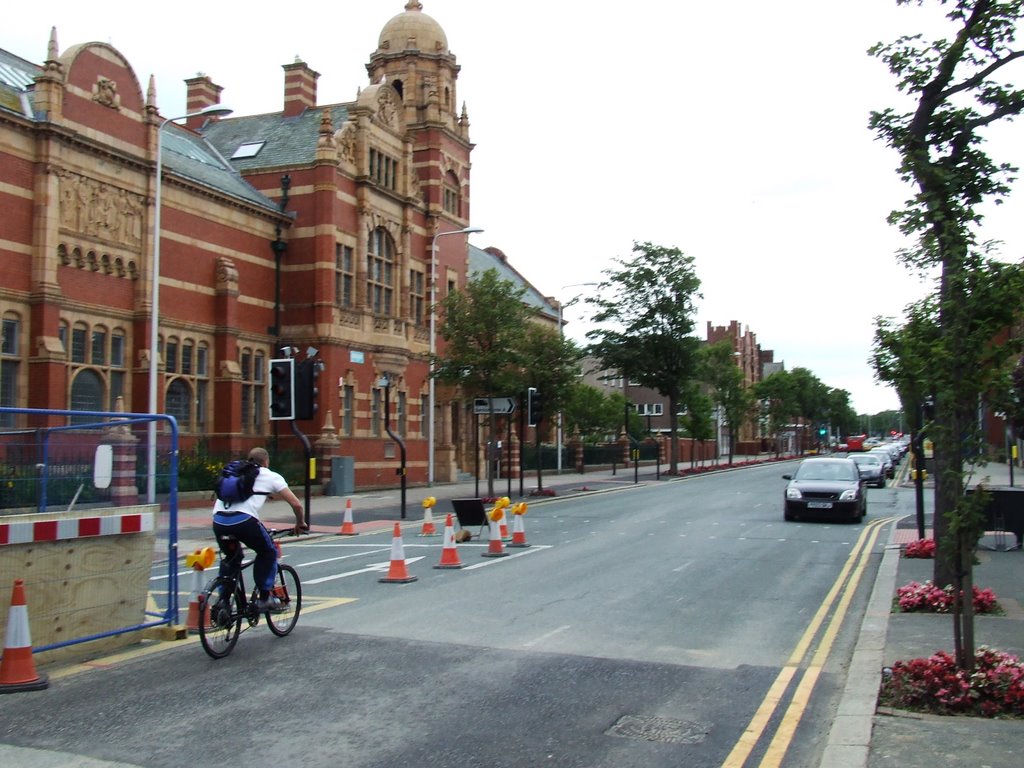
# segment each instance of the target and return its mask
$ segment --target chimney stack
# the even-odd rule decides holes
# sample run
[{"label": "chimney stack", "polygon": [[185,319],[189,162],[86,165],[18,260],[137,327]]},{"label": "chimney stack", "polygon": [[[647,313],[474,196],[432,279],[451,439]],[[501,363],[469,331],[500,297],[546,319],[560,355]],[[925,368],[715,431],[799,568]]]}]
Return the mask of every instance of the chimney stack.
[{"label": "chimney stack", "polygon": [[292,64],[282,66],[285,72],[284,107],[283,113],[285,117],[297,116],[301,114],[307,109],[316,107],[317,99],[316,84],[320,74],[310,69],[306,63],[298,59]]}]

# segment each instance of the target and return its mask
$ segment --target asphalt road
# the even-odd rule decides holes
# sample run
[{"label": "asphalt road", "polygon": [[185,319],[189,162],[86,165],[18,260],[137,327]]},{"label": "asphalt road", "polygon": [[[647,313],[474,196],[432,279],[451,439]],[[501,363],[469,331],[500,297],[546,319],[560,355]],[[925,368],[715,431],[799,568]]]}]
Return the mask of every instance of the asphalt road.
[{"label": "asphalt road", "polygon": [[896,489],[871,489],[868,518],[862,525],[782,522],[782,468],[771,465],[532,505],[525,519],[529,548],[507,550],[509,557],[485,558],[486,541],[458,545],[462,570],[438,570],[442,539],[403,535],[404,554],[415,583],[380,584],[389,557],[392,531],[354,537],[326,537],[285,545],[286,558],[303,577],[305,606],[296,631],[286,639],[275,638],[262,625],[243,634],[230,658],[210,660],[194,639],[147,648],[54,678],[46,692],[0,696],[0,761],[10,765],[125,765],[166,768],[195,764],[385,767],[409,766],[547,766],[593,768],[762,765],[817,766],[881,551],[883,520],[913,504],[912,496]]}]

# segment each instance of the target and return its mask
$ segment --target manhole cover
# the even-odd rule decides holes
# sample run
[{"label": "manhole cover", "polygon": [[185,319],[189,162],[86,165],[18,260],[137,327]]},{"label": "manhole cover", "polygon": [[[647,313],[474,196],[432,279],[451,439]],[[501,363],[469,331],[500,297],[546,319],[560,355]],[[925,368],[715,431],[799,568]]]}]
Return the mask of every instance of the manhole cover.
[{"label": "manhole cover", "polygon": [[648,716],[637,716],[625,715],[606,731],[606,734],[621,737],[665,743],[693,744],[702,743],[710,729],[710,725],[671,718]]}]

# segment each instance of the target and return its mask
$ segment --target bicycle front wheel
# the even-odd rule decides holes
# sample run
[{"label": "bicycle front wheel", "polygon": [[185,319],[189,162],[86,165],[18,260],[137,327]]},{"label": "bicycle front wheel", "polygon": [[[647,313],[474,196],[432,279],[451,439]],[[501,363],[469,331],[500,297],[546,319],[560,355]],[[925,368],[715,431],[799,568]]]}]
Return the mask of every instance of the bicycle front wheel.
[{"label": "bicycle front wheel", "polygon": [[199,596],[199,634],[202,646],[208,655],[216,659],[226,657],[235,645],[240,633],[242,616],[240,600],[234,581],[226,578],[216,577]]},{"label": "bicycle front wheel", "polygon": [[282,612],[269,612],[265,614],[269,628],[275,635],[282,637],[290,633],[297,622],[301,608],[301,584],[297,573],[291,565],[278,563],[278,572],[272,593],[279,598],[284,607]]}]

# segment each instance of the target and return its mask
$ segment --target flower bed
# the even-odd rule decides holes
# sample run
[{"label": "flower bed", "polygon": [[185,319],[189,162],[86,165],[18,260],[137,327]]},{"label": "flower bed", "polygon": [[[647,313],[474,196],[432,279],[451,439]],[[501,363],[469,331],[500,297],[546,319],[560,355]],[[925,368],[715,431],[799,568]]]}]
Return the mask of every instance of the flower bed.
[{"label": "flower bed", "polygon": [[[896,590],[896,604],[900,612],[926,612],[949,613],[953,604],[954,590],[952,584],[942,588],[937,587],[930,580],[923,583],[913,581]],[[979,589],[976,585],[973,589],[973,598],[974,610],[977,615],[998,612],[998,605],[995,593],[990,589]]]},{"label": "flower bed", "polygon": [[886,706],[945,715],[974,715],[988,717],[1024,717],[1024,664],[1017,657],[982,646],[976,650],[974,672],[958,669],[953,656],[943,650],[930,657],[897,662],[889,669],[884,670],[879,703]]},{"label": "flower bed", "polygon": [[904,558],[933,559],[936,547],[934,539],[922,539],[908,543],[903,552]]}]

